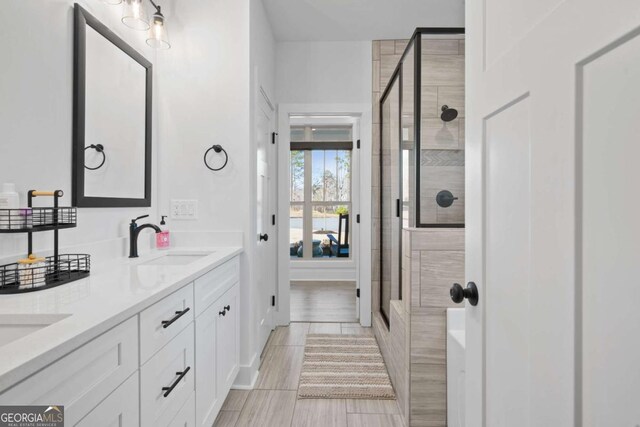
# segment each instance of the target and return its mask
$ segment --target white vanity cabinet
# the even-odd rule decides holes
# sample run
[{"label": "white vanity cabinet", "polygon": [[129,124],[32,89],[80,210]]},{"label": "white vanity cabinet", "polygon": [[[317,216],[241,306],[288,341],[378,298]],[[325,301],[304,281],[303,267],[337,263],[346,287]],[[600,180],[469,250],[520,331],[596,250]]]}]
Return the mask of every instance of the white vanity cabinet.
[{"label": "white vanity cabinet", "polygon": [[197,372],[196,379],[196,425],[211,427],[238,372],[239,364],[239,338],[238,295],[239,266],[237,258],[226,263],[199,279],[195,283],[196,307],[195,348]]},{"label": "white vanity cabinet", "polygon": [[136,314],[8,389],[0,392],[0,405],[65,405],[65,425],[95,427],[118,425],[124,427],[171,427],[212,426],[239,370],[239,260],[236,256],[172,293],[146,307]]},{"label": "white vanity cabinet", "polygon": [[[105,403],[105,399],[132,375],[137,376],[138,360],[138,319],[134,316],[96,338],[4,392],[0,394],[0,405],[65,405],[65,424],[73,426],[98,406]],[[136,394],[130,397],[138,405],[136,386]]]}]

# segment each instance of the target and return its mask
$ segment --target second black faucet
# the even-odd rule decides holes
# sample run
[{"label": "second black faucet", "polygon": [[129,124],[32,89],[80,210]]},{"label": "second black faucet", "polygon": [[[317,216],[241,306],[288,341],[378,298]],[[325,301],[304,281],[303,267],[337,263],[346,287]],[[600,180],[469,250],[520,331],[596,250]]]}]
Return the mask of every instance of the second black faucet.
[{"label": "second black faucet", "polygon": [[128,258],[134,258],[138,257],[138,238],[139,234],[143,229],[148,228],[153,228],[157,234],[162,231],[157,225],[149,223],[138,226],[136,222],[137,221],[143,218],[149,217],[149,215],[144,215],[137,218],[131,220],[129,227],[130,253]]}]

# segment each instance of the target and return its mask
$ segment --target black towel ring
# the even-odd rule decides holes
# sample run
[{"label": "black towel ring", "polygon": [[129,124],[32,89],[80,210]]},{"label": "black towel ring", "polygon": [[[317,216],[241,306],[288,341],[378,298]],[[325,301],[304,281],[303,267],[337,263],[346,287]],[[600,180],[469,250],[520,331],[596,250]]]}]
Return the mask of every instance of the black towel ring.
[{"label": "black towel ring", "polygon": [[[207,168],[213,171],[219,171],[221,170],[227,165],[228,161],[228,153],[223,149],[221,145],[214,145],[206,151],[204,155],[204,163]],[[207,162],[207,156],[211,150],[215,151],[217,153],[224,152],[225,158],[225,160],[222,166],[218,168],[212,168]]]},{"label": "black towel ring", "polygon": [[102,162],[96,167],[92,167],[94,168],[85,165],[85,168],[89,170],[96,170],[101,168],[104,164],[106,160],[106,156],[104,150],[104,146],[101,144],[92,144],[89,146],[85,147],[85,151],[90,148],[95,149],[97,152],[102,154]]}]

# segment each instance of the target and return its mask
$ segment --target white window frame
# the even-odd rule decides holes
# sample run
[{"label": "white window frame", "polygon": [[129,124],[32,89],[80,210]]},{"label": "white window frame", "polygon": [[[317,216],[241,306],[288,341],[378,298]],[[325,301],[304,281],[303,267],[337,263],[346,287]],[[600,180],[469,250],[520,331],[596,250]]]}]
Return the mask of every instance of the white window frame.
[{"label": "white window frame", "polygon": [[[295,263],[297,268],[298,263],[305,261],[316,261],[324,263],[334,261],[343,263],[351,260],[358,255],[353,253],[354,248],[351,246],[353,222],[356,220],[353,210],[354,185],[353,178],[355,174],[354,165],[354,151],[356,148],[356,141],[354,137],[356,129],[357,123],[347,123],[351,130],[351,137],[354,148],[350,150],[350,176],[349,201],[316,201],[312,200],[313,173],[312,152],[320,150],[302,150],[304,153],[304,190],[303,201],[291,201],[289,206],[301,206],[303,210],[303,242],[308,243],[314,241],[313,228],[313,206],[331,206],[342,205],[348,207],[349,217],[349,257],[313,257],[312,250],[303,250],[303,257],[299,258],[291,257],[291,261]],[[296,124],[297,119],[292,119],[290,123],[296,126],[305,126],[305,139],[311,141],[311,127],[315,125],[319,126],[317,119],[302,119],[305,123],[300,125]],[[343,119],[333,118],[334,122],[329,125],[338,126],[344,126]]]}]

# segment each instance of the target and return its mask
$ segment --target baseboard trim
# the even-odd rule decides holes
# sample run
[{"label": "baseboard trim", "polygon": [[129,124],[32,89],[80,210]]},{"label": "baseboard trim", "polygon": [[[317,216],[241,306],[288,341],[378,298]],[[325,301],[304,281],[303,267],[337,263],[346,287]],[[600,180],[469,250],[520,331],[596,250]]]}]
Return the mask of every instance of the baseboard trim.
[{"label": "baseboard trim", "polygon": [[239,370],[233,385],[232,384],[232,389],[245,390],[252,390],[254,387],[258,378],[259,370],[260,359],[258,354],[254,353],[250,363],[247,365],[240,365]]}]

